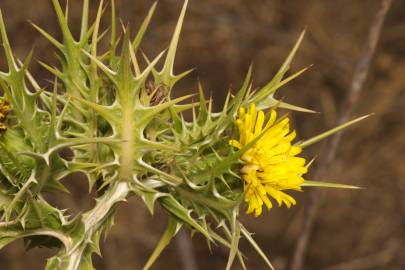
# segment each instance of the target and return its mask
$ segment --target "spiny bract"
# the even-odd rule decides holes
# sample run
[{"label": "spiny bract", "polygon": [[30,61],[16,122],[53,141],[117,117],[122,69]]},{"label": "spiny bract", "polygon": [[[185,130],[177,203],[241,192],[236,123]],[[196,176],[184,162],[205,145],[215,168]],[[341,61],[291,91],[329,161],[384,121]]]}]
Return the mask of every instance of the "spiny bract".
[{"label": "spiny bract", "polygon": [[[0,13],[0,29],[8,70],[0,73],[0,85],[4,94],[0,102],[0,248],[17,239],[23,238],[29,247],[45,246],[59,248],[59,252],[47,262],[46,269],[93,269],[92,253],[100,254],[99,239],[102,233],[106,234],[113,223],[116,204],[133,195],[141,196],[152,215],[155,203],[160,204],[169,217],[169,222],[160,242],[144,267],[148,269],[181,226],[203,234],[210,243],[218,243],[230,249],[227,266],[229,270],[236,256],[244,268],[243,257],[237,246],[242,235],[247,239],[271,268],[271,264],[238,218],[243,196],[248,203],[248,211],[260,215],[263,202],[270,208],[271,203],[267,195],[288,206],[295,203],[294,199],[284,193],[284,189],[299,189],[303,185],[325,186],[329,184],[305,180],[300,176],[306,172],[305,160],[294,156],[304,148],[337,131],[360,120],[359,118],[311,139],[291,145],[296,133],[289,133],[288,118],[276,119],[275,110],[281,108],[308,112],[312,111],[276,100],[273,95],[282,86],[302,73],[305,69],[283,79],[303,38],[302,34],[281,68],[269,83],[256,91],[252,90],[250,68],[242,86],[235,95],[229,93],[221,112],[212,112],[212,100],[206,100],[199,84],[199,103],[184,103],[190,96],[172,99],[171,93],[175,84],[190,72],[188,71],[175,75],[173,71],[176,50],[187,6],[185,2],[168,49],[151,60],[146,57],[146,68],[140,65],[138,49],[156,6],[152,7],[133,40],[127,27],[122,38],[117,38],[114,0],[110,4],[112,13],[108,51],[99,52],[99,43],[105,40],[107,32],[99,31],[105,3],[100,3],[95,20],[89,25],[89,0],[83,0],[83,11],[80,37],[75,38],[69,28],[66,16],[58,0],[52,0],[63,38],[61,42],[36,25],[32,25],[57,49],[60,64],[56,67],[40,62],[55,78],[51,92],[43,90],[28,70],[32,53],[23,61],[16,59],[10,47],[3,20]],[[97,203],[92,210],[72,216],[52,205],[42,196],[47,192],[67,192],[60,180],[73,172],[83,172],[87,177],[90,189],[96,186],[98,193]],[[73,152],[73,158],[68,160],[60,157],[60,151],[67,148]],[[182,115],[186,111],[192,111],[193,119],[187,122]],[[265,110],[270,110],[268,125],[263,128]],[[229,144],[229,140],[238,136],[233,123],[236,119],[240,138]],[[163,57],[163,68],[156,68]],[[334,187],[351,187],[335,184]]]}]

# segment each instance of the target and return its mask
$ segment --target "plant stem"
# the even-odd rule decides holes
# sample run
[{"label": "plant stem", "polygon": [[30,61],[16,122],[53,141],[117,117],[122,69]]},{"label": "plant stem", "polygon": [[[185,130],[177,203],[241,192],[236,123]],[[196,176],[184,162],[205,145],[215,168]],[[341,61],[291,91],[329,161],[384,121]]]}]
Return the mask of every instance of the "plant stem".
[{"label": "plant stem", "polygon": [[80,239],[80,241],[74,245],[72,249],[67,251],[65,257],[67,264],[64,269],[69,270],[76,270],[80,269],[80,265],[83,261],[83,256],[86,249],[92,244],[98,244],[92,242],[93,237],[101,228],[104,223],[112,213],[115,205],[119,202],[125,200],[130,191],[129,184],[125,181],[119,181],[106,191],[106,192],[97,202],[95,207],[83,215],[84,230],[84,237]]}]

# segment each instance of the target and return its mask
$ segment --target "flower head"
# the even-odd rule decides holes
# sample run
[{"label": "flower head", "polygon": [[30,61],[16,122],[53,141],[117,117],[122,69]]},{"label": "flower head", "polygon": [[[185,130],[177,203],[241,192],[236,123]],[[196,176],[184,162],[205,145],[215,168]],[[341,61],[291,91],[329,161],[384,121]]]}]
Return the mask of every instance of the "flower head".
[{"label": "flower head", "polygon": [[10,110],[10,106],[8,102],[3,98],[0,97],[0,131],[5,131],[7,128],[6,124],[4,122]]},{"label": "flower head", "polygon": [[301,151],[301,146],[290,144],[296,136],[295,131],[290,132],[289,123],[289,119],[285,117],[277,119],[277,114],[275,110],[271,110],[267,118],[262,110],[257,112],[253,103],[248,110],[241,108],[236,123],[239,129],[239,141],[231,139],[230,144],[240,149],[244,146],[256,139],[258,140],[243,154],[241,158],[245,163],[241,170],[242,175],[244,182],[245,200],[248,204],[247,214],[254,212],[255,216],[259,216],[262,212],[262,207],[264,203],[268,209],[272,208],[272,203],[269,197],[275,199],[280,207],[283,203],[288,207],[296,204],[295,199],[283,191],[291,189],[301,191],[300,185],[305,181],[302,175],[306,173],[305,159],[297,156]]}]

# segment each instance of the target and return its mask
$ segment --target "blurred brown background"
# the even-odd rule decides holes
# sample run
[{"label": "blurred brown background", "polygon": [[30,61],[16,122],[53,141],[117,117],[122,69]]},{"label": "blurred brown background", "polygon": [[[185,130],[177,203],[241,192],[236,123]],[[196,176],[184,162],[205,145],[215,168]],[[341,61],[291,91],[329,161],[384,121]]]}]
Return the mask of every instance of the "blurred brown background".
[{"label": "blurred brown background", "polygon": [[[293,64],[293,71],[314,63],[310,70],[278,92],[278,96],[289,102],[318,111],[322,114],[292,114],[300,138],[307,138],[335,125],[341,113],[340,108],[349,88],[355,66],[363,50],[371,22],[378,8],[379,0],[340,0],[336,1],[314,0],[307,1],[293,0],[286,1],[278,0],[191,0],[189,7],[178,53],[176,70],[179,72],[189,68],[196,68],[192,75],[177,88],[180,93],[195,91],[197,77],[202,81],[208,95],[213,95],[217,108],[221,107],[227,89],[239,87],[250,63],[254,62],[254,84],[259,87],[272,78],[302,30],[307,27],[307,34]],[[361,191],[331,190],[326,191],[309,243],[304,269],[405,269],[405,138],[404,133],[405,105],[405,1],[394,0],[387,16],[375,57],[371,64],[369,76],[353,115],[376,114],[345,133],[334,162],[324,179],[368,187]],[[166,221],[160,210],[153,218],[138,199],[133,198],[118,208],[116,224],[102,249],[103,258],[95,258],[97,269],[141,269],[160,236]],[[60,37],[56,20],[50,0],[0,0],[0,5],[15,53],[23,58],[34,45],[35,58],[55,63],[54,50],[29,24],[28,19]],[[302,233],[303,206],[307,204],[310,192],[296,194],[298,205],[292,209],[276,208],[257,219],[243,215],[242,219],[278,269],[288,269],[298,236]],[[153,55],[166,48],[182,4],[180,0],[161,0],[142,47],[148,55]],[[25,253],[22,240],[8,246],[0,252],[0,269],[42,269],[48,256],[54,254],[56,250],[38,249]],[[224,269],[228,251],[216,247],[211,255],[203,237],[193,236],[191,250],[194,254],[196,266],[188,269]],[[74,198],[61,194],[56,201],[62,207],[71,207],[73,213],[90,208],[93,203],[87,196],[87,183],[77,175],[67,184],[73,191]],[[153,2],[145,0],[116,0],[119,18],[137,28]],[[156,263],[153,269],[187,269],[183,265],[181,244],[189,242],[175,240]],[[248,257],[247,264],[249,269],[266,269],[262,261],[246,242],[242,241],[241,248]],[[70,1],[70,23],[75,30],[80,25],[81,1]],[[32,72],[45,87],[49,76],[35,61],[31,66]],[[323,159],[321,143],[305,151],[308,158],[317,155],[318,161]],[[94,15],[98,1],[91,1]],[[4,67],[4,58],[1,54],[0,67]],[[109,10],[107,10],[105,23],[107,27]],[[241,269],[237,262],[233,269]],[[311,179],[313,174],[309,173],[306,178]]]}]

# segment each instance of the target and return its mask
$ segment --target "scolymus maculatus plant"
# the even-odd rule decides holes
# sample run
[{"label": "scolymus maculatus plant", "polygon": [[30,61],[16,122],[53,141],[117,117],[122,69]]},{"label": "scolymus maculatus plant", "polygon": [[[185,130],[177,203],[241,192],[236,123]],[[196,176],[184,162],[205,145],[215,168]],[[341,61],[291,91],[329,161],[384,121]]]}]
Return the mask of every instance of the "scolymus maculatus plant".
[{"label": "scolymus maculatus plant", "polygon": [[[304,69],[284,79],[286,73],[303,37],[303,33],[274,78],[262,88],[252,89],[250,68],[241,88],[234,95],[229,92],[221,111],[213,112],[211,99],[206,100],[202,86],[198,85],[199,102],[190,102],[190,95],[172,99],[172,89],[189,71],[174,75],[173,69],[176,51],[188,1],[184,3],[168,49],[151,60],[139,52],[139,46],[156,6],[152,6],[135,37],[125,28],[121,37],[117,34],[114,1],[110,2],[112,16],[109,31],[100,31],[100,22],[105,6],[100,2],[95,20],[89,24],[89,0],[84,0],[80,38],[75,38],[69,28],[65,12],[57,0],[52,0],[63,38],[59,41],[37,25],[32,25],[57,49],[59,66],[55,67],[39,62],[55,77],[52,90],[43,90],[28,70],[32,53],[23,62],[16,59],[10,46],[3,20],[0,13],[0,29],[8,70],[0,73],[0,84],[3,94],[0,104],[0,249],[15,240],[23,238],[29,248],[41,246],[58,248],[58,253],[47,261],[46,269],[93,269],[92,253],[100,253],[99,243],[102,233],[107,234],[112,225],[116,206],[130,196],[140,196],[152,214],[156,204],[160,205],[169,218],[167,228],[144,268],[148,269],[181,227],[203,234],[208,242],[222,245],[230,250],[226,269],[230,269],[235,259],[245,268],[244,259],[238,245],[240,239],[245,238],[272,269],[271,263],[238,218],[240,208],[259,217],[264,206],[270,209],[275,203],[289,207],[297,203],[288,190],[301,190],[304,186],[355,187],[307,180],[304,176],[311,162],[299,156],[302,149],[364,118],[359,118],[310,139],[293,142],[297,134],[290,129],[288,115],[280,116],[278,108],[306,112],[312,111],[276,100],[274,95],[278,89],[302,73]],[[98,190],[95,206],[89,211],[72,216],[47,201],[43,195],[50,192],[67,192],[60,179],[75,172],[82,172],[87,176],[89,188]],[[108,50],[100,52],[98,46],[106,38],[110,38]],[[72,151],[73,157],[67,161],[59,153],[67,148]],[[192,120],[188,121],[182,115],[186,112],[192,113]],[[141,59],[147,64],[139,65]]]}]

